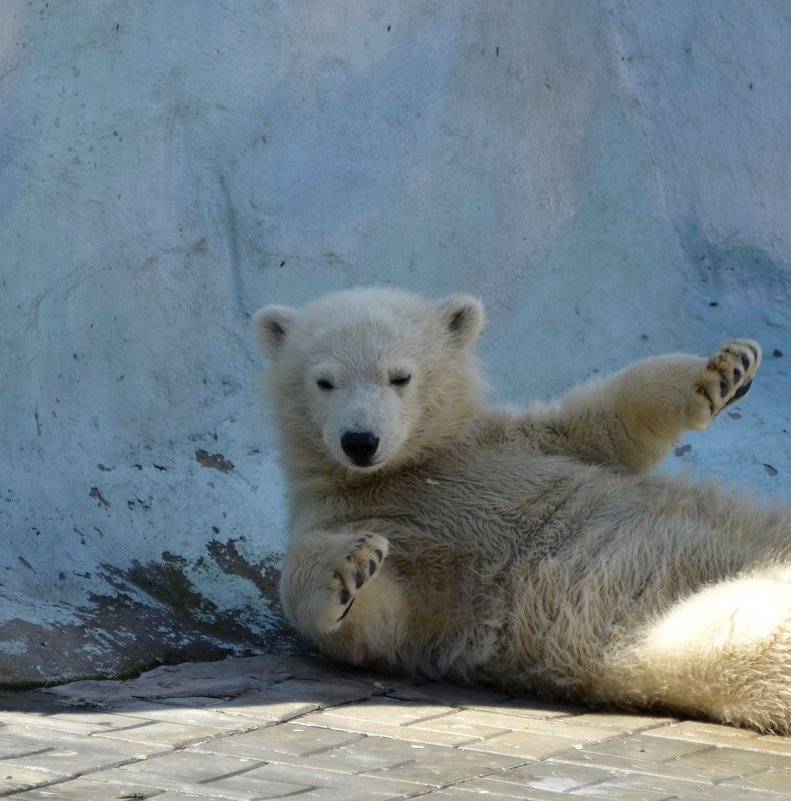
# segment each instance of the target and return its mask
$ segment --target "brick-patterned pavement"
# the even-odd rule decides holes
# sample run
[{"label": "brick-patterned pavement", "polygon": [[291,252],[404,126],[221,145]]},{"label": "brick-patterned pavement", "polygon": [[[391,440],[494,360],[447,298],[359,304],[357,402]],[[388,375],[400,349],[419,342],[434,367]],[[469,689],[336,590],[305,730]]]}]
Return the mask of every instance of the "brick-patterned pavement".
[{"label": "brick-patterned pavement", "polygon": [[45,691],[0,693],[0,795],[27,801],[104,801],[124,799],[252,801],[287,797],[341,801],[429,798],[552,801],[564,799],[760,801],[791,798],[791,740],[707,723],[586,710],[485,691],[367,674],[305,658],[268,656],[159,668],[127,682],[76,682]]}]

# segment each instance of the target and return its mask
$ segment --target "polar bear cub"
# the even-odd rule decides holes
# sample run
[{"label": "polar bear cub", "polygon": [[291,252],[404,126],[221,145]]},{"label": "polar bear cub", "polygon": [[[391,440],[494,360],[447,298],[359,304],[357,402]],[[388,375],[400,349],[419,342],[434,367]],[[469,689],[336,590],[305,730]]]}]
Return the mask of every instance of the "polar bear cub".
[{"label": "polar bear cub", "polygon": [[791,731],[791,516],[785,508],[762,508],[688,480],[650,474],[686,429],[704,429],[721,410],[747,393],[761,361],[760,347],[750,339],[726,342],[713,356],[671,355],[643,360],[608,378],[584,384],[556,403],[515,411],[487,407],[473,345],[483,326],[481,302],[464,294],[436,303],[393,289],[358,289],[331,294],[300,309],[268,305],[253,316],[254,333],[270,363],[269,377],[290,501],[290,540],[283,566],[280,595],[289,620],[329,655],[349,663],[499,687],[599,705],[658,709],[781,732]]}]

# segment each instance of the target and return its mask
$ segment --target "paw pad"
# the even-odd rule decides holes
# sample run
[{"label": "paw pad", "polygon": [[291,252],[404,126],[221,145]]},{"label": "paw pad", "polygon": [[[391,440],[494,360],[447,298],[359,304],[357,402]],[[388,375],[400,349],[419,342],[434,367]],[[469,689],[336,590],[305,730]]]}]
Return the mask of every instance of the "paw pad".
[{"label": "paw pad", "polygon": [[378,535],[368,535],[358,539],[345,559],[342,566],[335,571],[336,597],[339,611],[335,623],[340,623],[350,611],[358,594],[362,591],[367,583],[377,574],[388,551],[388,543],[386,539]]},{"label": "paw pad", "polygon": [[721,347],[707,363],[700,378],[696,391],[708,403],[710,415],[714,417],[724,408],[746,395],[751,387],[754,376],[761,360],[761,350],[759,344],[751,340],[732,340]]}]

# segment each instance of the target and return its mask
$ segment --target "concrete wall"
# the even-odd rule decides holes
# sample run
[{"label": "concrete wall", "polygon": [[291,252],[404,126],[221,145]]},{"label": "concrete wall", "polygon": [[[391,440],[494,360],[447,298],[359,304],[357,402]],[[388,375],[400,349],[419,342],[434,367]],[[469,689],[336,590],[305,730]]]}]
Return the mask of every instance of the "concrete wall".
[{"label": "concrete wall", "polygon": [[424,1],[125,2],[6,0],[0,8],[0,505],[0,683],[25,683],[128,671],[161,660],[295,647],[276,607],[277,557],[283,543],[282,484],[257,384],[261,363],[248,334],[248,315],[266,302],[300,303],[328,289],[388,282],[433,295],[465,290],[483,297],[491,319],[481,347],[497,399],[516,402],[561,391],[578,380],[652,353],[678,349],[706,352],[728,335],[757,335],[769,353],[761,379],[738,417],[723,416],[709,436],[691,438],[669,469],[683,466],[785,498],[789,493],[789,283],[791,279],[791,161],[787,154],[791,119],[791,15],[786,2],[721,0],[657,3],[626,0],[439,3]]}]

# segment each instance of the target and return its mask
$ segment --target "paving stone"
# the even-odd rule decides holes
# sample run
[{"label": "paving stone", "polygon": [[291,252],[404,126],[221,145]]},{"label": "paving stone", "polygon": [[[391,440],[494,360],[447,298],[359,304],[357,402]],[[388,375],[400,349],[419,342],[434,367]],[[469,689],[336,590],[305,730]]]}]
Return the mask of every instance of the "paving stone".
[{"label": "paving stone", "polygon": [[351,787],[347,784],[341,787],[321,787],[299,794],[297,801],[380,801],[396,801],[407,796],[400,796],[384,795],[369,789],[358,789],[356,784],[360,779],[354,779],[355,784]]},{"label": "paving stone", "polygon": [[716,772],[721,771],[742,774],[752,773],[772,767],[777,761],[775,755],[729,747],[718,746],[710,750],[684,756],[679,759],[680,764],[690,766],[706,768]]},{"label": "paving stone", "polygon": [[337,679],[333,681],[294,678],[271,685],[260,691],[262,696],[267,696],[273,700],[306,703],[314,703],[321,706],[344,704],[369,698],[373,695],[384,693],[385,689],[384,685],[375,686],[373,681],[345,680]]},{"label": "paving stone", "polygon": [[197,709],[223,706],[232,699],[233,696],[218,697],[202,696],[185,696],[183,697],[159,697],[155,699],[156,703],[170,706],[189,707],[187,708]]},{"label": "paving stone", "polygon": [[335,663],[325,658],[306,658],[289,657],[289,663],[298,667],[288,672],[288,677],[314,681],[331,682],[337,681],[346,682],[354,681],[369,688],[371,693],[380,694],[388,693],[402,686],[414,686],[417,682],[410,677],[391,675],[369,671],[340,663]]},{"label": "paving stone", "polygon": [[[168,790],[156,795],[156,801],[228,801],[229,796],[222,796],[209,794],[201,788],[198,794],[179,791]],[[246,801],[266,801],[273,798],[281,798],[284,796],[276,796],[269,795],[265,796],[248,796]],[[299,798],[303,797],[300,793]]]},{"label": "paving stone", "polygon": [[[430,793],[426,798],[459,801],[471,801],[475,798],[483,798],[487,801],[512,801],[525,799],[527,801],[575,801],[595,801],[590,797],[585,795],[558,793],[543,790],[531,789],[521,792],[516,788],[513,793],[509,790],[506,794],[502,794],[488,788],[484,781],[465,783]],[[634,801],[642,801],[642,799],[634,799]]]},{"label": "paving stone", "polygon": [[483,708],[491,711],[535,717],[566,717],[583,714],[590,712],[588,707],[549,701],[528,697],[515,697],[499,706],[486,704]]},{"label": "paving stone", "polygon": [[479,733],[471,733],[473,726],[462,721],[451,722],[445,725],[444,721],[454,714],[454,710],[444,706],[415,704],[377,699],[370,702],[326,710],[305,716],[301,722],[307,725],[406,739],[411,741],[444,745],[458,745],[474,742],[486,736],[505,731],[492,729],[484,734],[481,727],[477,727]]},{"label": "paving stone", "polygon": [[535,801],[535,799],[550,798],[554,801],[569,800],[569,796],[564,793],[538,789],[532,786],[523,785],[517,782],[510,784],[487,776],[462,782],[451,787],[431,793],[427,798],[452,798],[464,801],[471,801],[474,796],[491,801]]},{"label": "paving stone", "polygon": [[297,794],[310,790],[313,784],[303,784],[286,774],[277,778],[256,773],[257,768],[264,767],[264,763],[232,757],[183,752],[176,753],[110,771],[100,777],[108,784],[123,789],[132,786],[146,788],[150,790],[169,791],[200,797],[219,797],[241,801]]},{"label": "paving stone", "polygon": [[245,722],[236,717],[228,715],[223,711],[223,707],[216,707],[210,708],[204,707],[194,708],[187,705],[170,705],[158,702],[142,701],[136,701],[129,705],[125,706],[123,719],[129,722],[124,726],[115,726],[111,730],[116,731],[138,726],[143,722],[163,721],[169,723],[185,724],[189,726],[208,727],[219,732],[241,731],[254,725],[249,721]]},{"label": "paving stone", "polygon": [[[36,789],[14,794],[13,798],[23,801],[119,801],[123,799],[146,799],[155,797],[161,798],[162,790],[130,784],[124,786],[118,785],[112,785],[102,781],[82,777]],[[201,801],[209,801],[209,799],[201,799]]]},{"label": "paving stone", "polygon": [[577,739],[560,735],[548,734],[533,734],[523,730],[505,734],[466,746],[459,746],[460,749],[493,754],[509,755],[521,758],[525,761],[543,759],[549,756],[565,752],[570,749],[582,747]]},{"label": "paving stone", "polygon": [[[685,801],[700,801],[714,797],[709,795],[696,795],[693,790],[685,786],[680,788],[678,781],[672,790],[658,788],[645,781],[644,777],[633,775],[596,784],[589,785],[570,792],[567,798],[577,800],[579,796],[600,801],[656,801],[667,801],[681,798]],[[709,787],[707,792],[716,792],[716,787]],[[737,801],[726,796],[722,801]],[[743,796],[738,801],[747,801]]]},{"label": "paving stone", "polygon": [[305,785],[297,781],[289,780],[276,780],[257,774],[255,770],[241,774],[225,777],[209,783],[202,783],[203,792],[224,798],[242,801],[248,801],[260,799],[281,798],[285,796],[300,796],[314,788],[312,785]]},{"label": "paving stone", "polygon": [[762,735],[755,731],[728,726],[692,721],[686,721],[644,732],[648,735],[713,745],[736,746],[742,749],[791,756],[791,738],[778,735]]},{"label": "paving stone", "polygon": [[300,724],[322,728],[331,728],[343,731],[371,736],[381,736],[421,743],[444,745],[457,745],[475,742],[478,738],[471,737],[439,729],[426,729],[372,720],[365,720],[348,718],[337,710],[328,710],[323,712],[308,715],[300,719]]},{"label": "paving stone", "polygon": [[0,766],[17,763],[43,770],[52,770],[55,764],[70,765],[69,770],[83,770],[102,765],[114,764],[133,759],[140,759],[170,749],[158,744],[147,744],[140,742],[114,741],[100,736],[80,735],[55,729],[50,730],[40,727],[35,727],[24,729],[20,727],[7,727],[17,733],[13,740],[18,743],[17,751],[27,743],[26,753],[6,753],[0,762]]},{"label": "paving stone", "polygon": [[[664,792],[657,792],[642,786],[637,786],[610,784],[605,792],[600,789],[603,785],[587,785],[581,788],[565,791],[553,788],[549,786],[545,787],[510,785],[490,781],[488,777],[456,786],[452,789],[479,793],[489,799],[523,799],[527,801],[583,801],[599,801],[603,798],[619,801],[665,801],[673,797]],[[684,801],[688,800],[684,795]]]},{"label": "paving stone", "polygon": [[4,712],[21,711],[31,715],[38,714],[46,714],[51,711],[52,703],[52,698],[42,694],[38,691],[26,691],[0,690],[0,717]]},{"label": "paving stone", "polygon": [[48,727],[57,726],[67,726],[71,724],[79,724],[80,733],[94,734],[123,728],[140,724],[139,718],[132,713],[125,711],[122,715],[117,712],[88,710],[65,710],[38,720],[39,725]]},{"label": "paving stone", "polygon": [[[281,765],[283,770],[293,770],[296,765],[314,771],[329,771],[345,774],[358,774],[386,769],[402,764],[432,758],[432,753],[427,754],[425,745],[387,738],[375,737],[360,737],[351,742],[322,750],[300,757],[289,755],[272,756],[269,760],[271,765]],[[377,781],[385,782],[381,775],[377,775]],[[399,784],[403,791],[406,785]]]},{"label": "paving stone", "polygon": [[594,785],[590,785],[580,788],[580,792],[601,799],[611,799],[619,801],[633,801],[645,798],[649,793],[658,794],[662,798],[683,799],[683,801],[773,801],[776,797],[774,793],[756,792],[744,787],[724,789],[723,784],[704,783],[682,780],[677,777],[649,776],[635,773],[621,775]]},{"label": "paving stone", "polygon": [[751,774],[737,780],[727,780],[720,783],[720,787],[741,789],[745,788],[757,791],[765,795],[767,791],[779,794],[786,800],[791,797],[791,766],[787,768],[774,768],[764,771]]},{"label": "paving stone", "polygon": [[[677,780],[704,783],[719,782],[753,772],[757,769],[749,766],[749,759],[745,757],[746,767],[716,760],[717,748],[696,743],[669,740],[638,735],[579,749],[575,749],[556,755],[553,761],[579,763],[592,763],[629,774],[636,773],[673,778]],[[686,758],[694,755],[701,757],[692,761]],[[708,754],[712,755],[711,761],[707,762]]]},{"label": "paving stone", "polygon": [[199,741],[210,739],[228,730],[220,726],[208,725],[192,725],[164,720],[151,722],[145,721],[136,726],[93,735],[97,739],[139,743],[153,748],[180,747]]},{"label": "paving stone", "polygon": [[741,748],[769,753],[791,757],[791,737],[786,737],[771,735],[766,735],[750,741],[738,744]]},{"label": "paving stone", "polygon": [[756,732],[751,730],[697,721],[681,721],[658,727],[645,732],[647,735],[675,740],[684,740],[712,745],[735,745],[734,740],[739,747],[749,747],[746,743],[759,740],[760,735]]},{"label": "paving stone", "polygon": [[606,742],[593,745],[586,748],[586,752],[635,760],[639,762],[661,762],[695,754],[709,753],[715,750],[711,747],[692,742],[678,742],[666,739],[656,738],[643,734],[618,738]]},{"label": "paving stone", "polygon": [[170,782],[185,782],[198,783],[217,779],[229,774],[250,770],[261,765],[262,761],[235,756],[213,755],[208,758],[206,754],[188,750],[182,750],[119,768],[114,774],[116,778],[123,777],[140,777],[142,785],[147,783],[141,779],[165,778]]},{"label": "paving stone", "polygon": [[458,744],[470,744],[506,733],[502,728],[468,722],[459,712],[453,711],[443,716],[437,716],[424,720],[420,720],[407,726],[402,736],[410,738],[421,736],[425,737],[432,733],[439,733],[453,736]]},{"label": "paving stone", "polygon": [[[522,760],[509,757],[504,755],[465,751],[456,748],[410,743],[411,751],[404,752],[404,761],[391,766],[365,771],[366,775],[379,775],[412,783],[440,787],[500,769],[511,767],[521,764]],[[379,742],[376,747],[387,741],[383,738],[376,738]],[[396,741],[389,741],[395,745],[402,745]]]},{"label": "paving stone", "polygon": [[466,801],[475,795],[482,796],[489,801],[504,801],[508,799],[530,801],[605,801],[781,801],[775,794],[762,796],[742,790],[724,790],[717,786],[680,782],[676,780],[669,781],[667,786],[662,785],[662,779],[635,775],[620,778],[616,777],[599,783],[586,785],[565,791],[548,787],[538,787],[516,783],[509,785],[486,777],[463,783],[444,791],[433,793],[429,797],[455,798]]},{"label": "paving stone", "polygon": [[[166,703],[166,699],[157,699],[149,700],[136,699],[124,705],[124,718],[128,721],[126,726],[114,728],[129,728],[138,726],[145,722],[165,721],[182,723],[189,725],[211,725],[221,728],[235,723],[222,713],[221,706],[213,707],[201,706],[195,707],[188,704],[172,703]],[[171,699],[177,701],[182,699]]]},{"label": "paving stone", "polygon": [[266,694],[259,690],[248,690],[222,704],[220,710],[223,714],[231,716],[252,718],[260,724],[286,721],[303,715],[318,709],[319,703],[299,701],[285,701],[273,698],[271,694]]},{"label": "paving stone", "polygon": [[[227,777],[205,784],[208,790],[219,793],[236,792],[256,795],[265,791],[268,786],[289,785],[295,784],[306,788],[298,792],[298,798],[315,797],[326,799],[346,799],[352,791],[358,798],[365,798],[375,801],[406,796],[416,791],[414,784],[376,776],[349,775],[348,771],[334,772],[315,767],[308,763],[300,766],[267,764],[245,773]],[[416,789],[428,789],[428,785],[422,785]]]},{"label": "paving stone", "polygon": [[583,765],[574,765],[546,762],[535,762],[485,777],[487,786],[491,785],[497,792],[504,793],[514,791],[516,787],[540,789],[552,792],[565,793],[598,782],[613,778],[615,772],[597,766]]},{"label": "paving stone", "polygon": [[532,735],[554,735],[573,738],[581,744],[592,742],[601,742],[624,734],[623,728],[606,719],[597,722],[589,719],[584,723],[580,723],[577,717],[564,718],[542,719],[526,719],[518,731],[523,731]]},{"label": "paving stone", "polygon": [[[156,795],[156,801],[228,801],[228,797],[208,794],[201,789],[199,794],[168,790]],[[247,801],[264,801],[263,797],[248,797]],[[273,798],[273,796],[268,796],[268,798]]]},{"label": "paving stone", "polygon": [[284,679],[293,674],[295,663],[288,657],[267,655],[254,657],[230,658],[214,662],[192,663],[159,667],[149,671],[136,678],[125,681],[80,681],[49,688],[42,691],[64,699],[97,703],[121,704],[136,698],[145,698],[189,696],[230,697],[245,689],[258,688],[278,679]]},{"label": "paving stone", "polygon": [[414,686],[402,686],[388,692],[387,697],[407,701],[425,704],[441,704],[447,706],[458,707],[478,705],[493,706],[510,701],[512,696],[494,691],[472,687],[467,687],[440,682],[429,682]]},{"label": "paving stone", "polygon": [[334,710],[323,711],[300,718],[299,723],[306,726],[324,729],[333,729],[353,734],[371,736],[383,736],[397,739],[404,735],[405,728],[396,724],[384,723],[376,721],[367,721],[347,718],[337,713],[333,714]]},{"label": "paving stone", "polygon": [[573,716],[573,723],[578,724],[618,728],[622,733],[627,734],[651,731],[675,724],[675,719],[664,716],[651,716],[610,711],[595,711]]},{"label": "paving stone", "polygon": [[0,761],[0,776],[17,769],[28,769],[61,777],[80,774],[113,767],[128,762],[138,760],[139,756],[133,753],[123,744],[116,746],[85,739],[58,739],[46,750],[35,754],[10,758]]},{"label": "paving stone", "polygon": [[[483,708],[472,708],[460,710],[456,716],[457,720],[473,724],[502,729],[504,732],[522,730],[531,725],[532,720],[546,719],[547,715],[528,715],[515,712],[511,710],[507,710],[503,707],[489,709]],[[552,716],[556,719],[571,718],[567,715]]]},{"label": "paving stone", "polygon": [[13,757],[17,757],[31,755],[47,750],[52,746],[36,737],[32,739],[21,735],[17,737],[9,736],[10,737],[0,736],[0,760]]},{"label": "paving stone", "polygon": [[329,710],[326,714],[334,714],[348,719],[380,722],[402,726],[412,723],[447,715],[450,711],[446,705],[440,704],[428,704],[406,703],[401,701],[383,698],[377,698],[364,703],[350,704],[335,710]]},{"label": "paving stone", "polygon": [[337,730],[310,727],[294,723],[283,723],[236,735],[231,737],[214,739],[185,750],[196,753],[235,754],[240,757],[270,761],[277,761],[281,756],[303,757],[308,754],[353,742],[360,739],[361,735]]},{"label": "paving stone", "polygon": [[89,721],[82,720],[79,716],[66,716],[35,714],[30,715],[23,712],[15,712],[11,713],[0,713],[0,720],[3,724],[0,731],[5,737],[11,731],[28,731],[34,735],[36,731],[41,732],[57,732],[88,736],[96,730],[96,726]]},{"label": "paving stone", "polygon": [[27,766],[19,764],[5,764],[3,761],[0,765],[0,792],[46,784],[59,779],[65,779],[71,777],[70,773],[57,774],[52,772],[43,771]]}]

